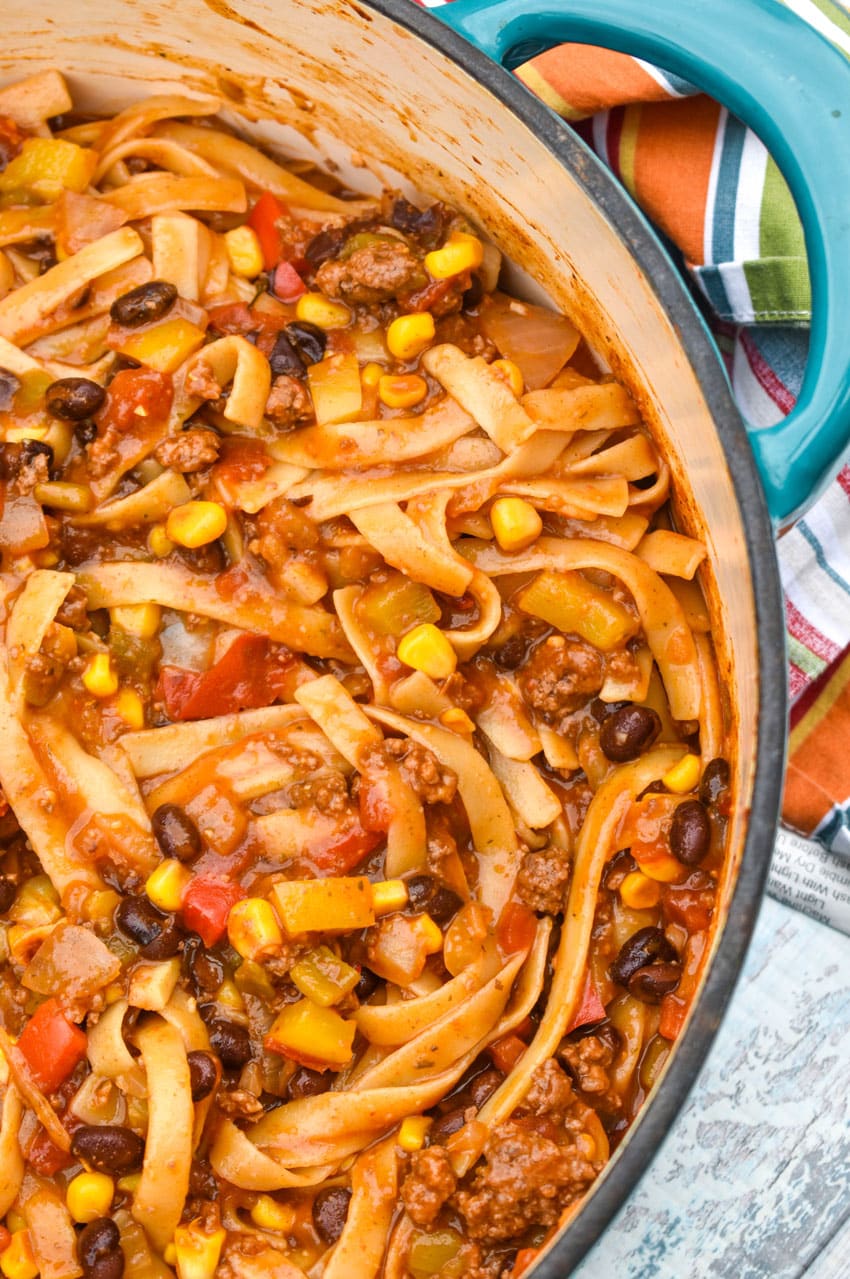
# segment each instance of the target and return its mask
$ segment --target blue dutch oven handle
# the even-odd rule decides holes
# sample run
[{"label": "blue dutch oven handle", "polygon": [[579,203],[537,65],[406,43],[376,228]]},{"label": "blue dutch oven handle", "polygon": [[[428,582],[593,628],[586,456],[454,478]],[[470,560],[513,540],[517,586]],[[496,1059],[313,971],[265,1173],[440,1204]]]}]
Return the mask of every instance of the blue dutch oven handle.
[{"label": "blue dutch oven handle", "polygon": [[850,62],[823,37],[777,0],[543,0],[458,0],[435,11],[440,18],[501,64],[512,48],[530,41],[542,48],[565,40],[599,45],[640,57],[695,83],[747,123],[768,147],[788,182],[804,226],[813,298],[810,353],[801,393],[793,413],[772,428],[751,429],[750,437],[773,519],[780,527],[789,524],[817,497],[835,473],[850,444],[850,333],[846,318],[850,302]]}]

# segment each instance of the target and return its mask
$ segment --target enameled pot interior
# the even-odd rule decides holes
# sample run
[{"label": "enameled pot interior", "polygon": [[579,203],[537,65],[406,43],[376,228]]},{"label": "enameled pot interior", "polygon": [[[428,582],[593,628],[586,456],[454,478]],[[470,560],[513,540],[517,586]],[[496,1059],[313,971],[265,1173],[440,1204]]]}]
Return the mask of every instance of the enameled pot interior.
[{"label": "enameled pot interior", "polygon": [[[393,19],[424,28],[435,42],[460,51],[461,42],[406,0],[376,0],[376,5],[313,0],[183,0],[178,10],[164,0],[88,0],[61,15],[45,0],[6,10],[0,76],[5,84],[48,66],[65,71],[79,109],[107,114],[154,92],[215,92],[226,101],[231,125],[285,155],[321,159],[337,167],[351,186],[372,190],[404,182],[465,209],[519,269],[513,279],[533,295],[536,283],[566,312],[636,397],[674,468],[679,525],[708,542],[711,570],[706,579],[733,737],[737,803],[730,829],[729,899],[742,857],[747,815],[753,807],[760,727],[765,728],[758,636],[760,623],[775,645],[781,632],[769,534],[748,455],[734,449],[735,477],[714,421],[718,411],[734,417],[706,340],[670,269],[621,197],[613,197],[593,162],[539,106],[528,110],[533,128],[442,51]],[[559,1251],[560,1264],[577,1258],[602,1225],[581,1226],[586,1208],[568,1234],[579,1243]],[[732,959],[713,963],[714,980],[728,987],[740,961],[741,946],[723,942]],[[755,816],[769,828],[775,812],[778,777],[762,791]],[[481,78],[510,96],[524,91],[505,87],[506,73],[482,71],[486,59],[469,59]],[[641,1154],[604,1211],[609,1214],[649,1156]],[[744,936],[750,927],[763,865],[745,898]],[[712,1034],[723,993],[702,1016],[703,1036]],[[601,204],[626,210],[616,231]],[[660,299],[657,279],[666,273],[672,288]],[[761,769],[778,773],[780,764],[762,756]],[[566,1273],[542,1262],[534,1274]],[[682,347],[682,327],[691,329],[691,350]],[[640,1121],[613,1163],[645,1125]],[[646,241],[643,265],[632,249]],[[716,381],[710,405],[705,380]],[[773,722],[780,739],[782,707]],[[742,516],[740,493],[752,510]],[[562,162],[569,151],[573,172]],[[701,1033],[693,1026],[684,1041]]]}]

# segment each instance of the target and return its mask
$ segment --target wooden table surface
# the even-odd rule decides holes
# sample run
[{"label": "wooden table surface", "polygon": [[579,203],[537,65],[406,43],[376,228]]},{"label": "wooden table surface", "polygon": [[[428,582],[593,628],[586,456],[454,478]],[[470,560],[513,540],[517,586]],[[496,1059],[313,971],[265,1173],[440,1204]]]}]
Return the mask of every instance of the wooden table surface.
[{"label": "wooden table surface", "polygon": [[573,1279],[828,1279],[850,1279],[850,937],[766,897],[745,968],[724,1023],[687,1104],[647,1174],[606,1233],[573,1274]]}]

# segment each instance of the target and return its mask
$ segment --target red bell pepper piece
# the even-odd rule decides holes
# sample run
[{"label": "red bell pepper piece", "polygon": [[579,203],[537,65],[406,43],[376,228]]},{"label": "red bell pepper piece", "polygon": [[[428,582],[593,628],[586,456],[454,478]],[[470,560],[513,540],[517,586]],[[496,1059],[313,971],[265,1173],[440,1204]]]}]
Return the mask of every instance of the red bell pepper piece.
[{"label": "red bell pepper piece", "polygon": [[40,1006],[25,1027],[19,1039],[18,1046],[26,1061],[35,1082],[44,1093],[52,1093],[59,1087],[86,1055],[87,1037],[81,1029],[68,1020],[56,999],[52,997]]},{"label": "red bell pepper piece", "polygon": [[186,928],[199,934],[206,947],[214,946],[225,934],[229,912],[235,903],[245,897],[245,891],[237,884],[210,876],[197,875],[189,884],[183,898],[181,910]]},{"label": "red bell pepper piece", "polygon": [[272,291],[275,297],[285,303],[295,302],[307,289],[297,269],[289,261],[280,261],[275,268],[272,279]]},{"label": "red bell pepper piece", "polygon": [[538,1257],[540,1250],[539,1248],[524,1248],[517,1253],[511,1275],[511,1279],[518,1279],[525,1274]]},{"label": "red bell pepper piece", "polygon": [[266,192],[258,199],[251,212],[247,221],[257,235],[263,256],[265,269],[270,270],[280,261],[283,250],[283,238],[278,224],[279,220],[289,216],[289,210],[272,193]]},{"label": "red bell pepper piece", "polygon": [[606,1009],[593,983],[589,972],[587,972],[580,1001],[572,1022],[565,1033],[569,1033],[583,1025],[602,1020],[606,1017]]},{"label": "red bell pepper piece", "polygon": [[339,817],[317,813],[312,820],[312,829],[302,845],[295,866],[318,876],[335,876],[344,875],[355,867],[382,842],[382,832],[365,828],[360,815],[351,807],[343,816]]},{"label": "red bell pepper piece", "polygon": [[658,1032],[661,1037],[671,1042],[676,1040],[683,1027],[688,1011],[688,1006],[686,1002],[674,994],[669,994],[662,997]]},{"label": "red bell pepper piece", "polygon": [[503,955],[508,956],[529,948],[534,940],[537,924],[536,916],[526,905],[516,901],[507,902],[499,921],[496,931],[496,938]]},{"label": "red bell pepper piece", "polygon": [[178,667],[164,666],[161,670],[157,693],[164,701],[166,712],[171,720],[178,721],[213,717],[244,709],[270,706],[277,698],[285,696],[291,676],[292,656],[284,650],[272,649],[268,637],[246,634],[237,638],[218,662],[205,673],[192,672]]}]

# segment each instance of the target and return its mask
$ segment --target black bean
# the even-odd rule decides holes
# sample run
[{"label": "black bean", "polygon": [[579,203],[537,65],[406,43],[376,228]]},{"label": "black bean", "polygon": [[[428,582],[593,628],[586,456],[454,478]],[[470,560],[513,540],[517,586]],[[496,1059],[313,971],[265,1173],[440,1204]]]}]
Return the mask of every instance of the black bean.
[{"label": "black bean", "polygon": [[658,1004],[665,995],[670,993],[678,987],[681,977],[681,969],[679,965],[666,962],[657,962],[638,969],[629,980],[627,988],[631,995],[645,1003]]},{"label": "black bean", "polygon": [[124,1259],[120,1244],[120,1232],[115,1222],[110,1218],[98,1218],[84,1226],[77,1238],[77,1248],[79,1260],[86,1279],[118,1279],[123,1273]]},{"label": "black bean", "polygon": [[155,960],[161,960],[170,958],[177,954],[184,937],[183,930],[174,915],[168,914],[158,936],[140,949],[140,954],[145,958]]},{"label": "black bean", "polygon": [[333,1187],[319,1191],[314,1200],[312,1208],[312,1217],[315,1230],[322,1240],[328,1244],[334,1243],[341,1235],[346,1222],[352,1191],[342,1187]]},{"label": "black bean", "polygon": [[475,275],[472,279],[470,287],[462,294],[462,310],[466,312],[473,311],[479,306],[484,294],[484,286],[479,276]]},{"label": "black bean", "polygon": [[218,1196],[218,1187],[215,1176],[209,1164],[199,1160],[193,1160],[190,1168],[189,1187],[188,1192],[190,1197],[208,1200],[215,1200]]},{"label": "black bean", "polygon": [[436,1119],[429,1131],[429,1139],[432,1144],[439,1144],[445,1141],[464,1126],[465,1120],[465,1107],[459,1107]]},{"label": "black bean", "polygon": [[20,381],[14,374],[7,370],[0,368],[0,411],[9,411],[12,407],[15,395],[20,387]]},{"label": "black bean", "polygon": [[661,729],[661,722],[657,713],[649,708],[631,704],[627,704],[606,718],[601,726],[599,739],[601,748],[608,759],[614,762],[627,762],[635,759],[654,742]]},{"label": "black bean", "polygon": [[31,439],[27,439],[21,442],[21,464],[26,465],[34,461],[37,457],[42,456],[46,458],[48,471],[52,470],[54,465],[54,455],[52,447],[47,443]]},{"label": "black bean", "polygon": [[495,1067],[484,1071],[474,1077],[465,1090],[476,1109],[480,1109],[501,1084],[504,1078],[503,1074]]},{"label": "black bean", "polygon": [[330,1081],[324,1073],[302,1066],[297,1069],[288,1081],[287,1088],[287,1096],[289,1100],[318,1095],[328,1090]]},{"label": "black bean", "polygon": [[426,245],[436,244],[442,237],[447,223],[448,211],[444,205],[437,203],[424,210],[420,210],[405,199],[401,198],[395,201],[391,215],[391,223],[396,229],[419,239]]},{"label": "black bean", "polygon": [[235,1069],[244,1065],[251,1059],[252,1053],[249,1033],[245,1026],[221,1018],[217,1018],[210,1022],[208,1027],[211,1047],[226,1068]]},{"label": "black bean", "polygon": [[412,877],[406,881],[408,891],[410,908],[417,913],[427,912],[441,928],[446,926],[463,904],[462,898],[446,884],[436,877],[426,873],[422,873]]},{"label": "black bean", "polygon": [[327,341],[326,333],[316,325],[309,322],[299,321],[287,324],[285,332],[290,341],[294,346],[302,359],[307,364],[317,363],[324,357]]},{"label": "black bean", "polygon": [[713,807],[729,786],[730,780],[730,771],[728,762],[724,758],[719,757],[710,761],[704,770],[699,789],[699,797],[703,804]]},{"label": "black bean", "polygon": [[678,958],[676,951],[661,929],[649,926],[639,930],[624,943],[609,970],[612,978],[623,986],[627,986],[634,973],[654,961],[675,962]]},{"label": "black bean", "polygon": [[690,867],[697,866],[706,856],[710,848],[711,830],[709,818],[706,809],[699,800],[691,800],[678,805],[672,820],[669,837],[671,850],[674,856],[685,865]]},{"label": "black bean", "polygon": [[278,335],[271,353],[269,357],[269,361],[273,377],[284,376],[303,378],[305,371],[305,365],[298,351],[286,332],[281,331]]},{"label": "black bean", "polygon": [[115,300],[110,308],[110,316],[113,321],[125,327],[137,327],[160,319],[171,310],[178,297],[178,289],[169,282],[155,280],[136,287]]},{"label": "black bean", "polygon": [[102,406],[106,395],[105,389],[92,380],[82,377],[70,377],[55,381],[46,390],[46,407],[53,416],[71,421],[78,422],[90,417]]},{"label": "black bean", "polygon": [[343,228],[337,228],[333,230],[320,232],[309,241],[303,254],[314,270],[327,260],[336,256],[343,244],[345,237]]},{"label": "black bean", "polygon": [[215,992],[222,984],[225,974],[224,967],[221,961],[206,949],[200,937],[195,934],[190,934],[185,943],[183,961],[184,969],[192,984],[195,995]]},{"label": "black bean", "polygon": [[144,1141],[130,1129],[119,1125],[84,1125],[76,1130],[71,1140],[71,1151],[74,1156],[89,1165],[97,1171],[107,1173],[128,1173],[141,1168],[144,1154]]},{"label": "black bean", "polygon": [[166,857],[172,857],[184,862],[192,861],[202,850],[202,842],[196,826],[184,809],[173,803],[159,805],[151,818],[153,833]]},{"label": "black bean", "polygon": [[199,1050],[190,1052],[187,1056],[190,1075],[191,1093],[193,1102],[198,1102],[210,1095],[217,1083],[218,1073],[215,1061],[209,1053]]},{"label": "black bean", "polygon": [[162,933],[167,917],[144,895],[125,896],[116,908],[115,922],[122,931],[140,946],[145,946],[156,940]]},{"label": "black bean", "polygon": [[0,877],[0,914],[5,915],[10,908],[17,894],[17,888],[14,882],[10,879],[6,877]]}]

